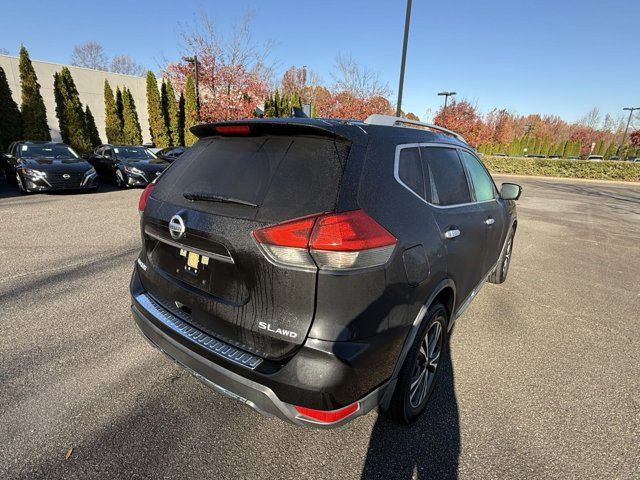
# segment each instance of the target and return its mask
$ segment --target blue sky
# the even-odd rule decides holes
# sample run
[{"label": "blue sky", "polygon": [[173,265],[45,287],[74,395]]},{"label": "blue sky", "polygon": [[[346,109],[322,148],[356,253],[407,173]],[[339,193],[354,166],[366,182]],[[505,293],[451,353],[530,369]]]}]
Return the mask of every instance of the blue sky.
[{"label": "blue sky", "polygon": [[[444,89],[457,91],[459,96],[474,101],[484,113],[495,107],[509,109],[521,114],[534,113],[556,114],[570,121],[576,120],[595,106],[616,116],[621,115],[623,106],[640,106],[640,0],[540,0],[533,2],[498,0],[490,1],[456,0],[444,2],[414,0],[407,63],[403,109],[423,117],[440,106],[442,99],[435,94]],[[225,30],[248,9],[254,10],[255,37],[262,42],[270,38],[278,42],[273,54],[283,72],[290,65],[307,65],[319,73],[326,83],[331,81],[330,71],[338,52],[350,53],[362,63],[377,71],[396,95],[405,10],[405,0],[320,1],[286,0],[258,1],[210,1],[110,0],[104,2],[66,1],[3,0],[0,46],[14,55],[23,41],[34,59],[66,63],[75,44],[91,40],[101,43],[109,55],[125,53],[155,71],[159,57],[178,58],[178,23],[193,20],[198,11],[204,10]]]}]

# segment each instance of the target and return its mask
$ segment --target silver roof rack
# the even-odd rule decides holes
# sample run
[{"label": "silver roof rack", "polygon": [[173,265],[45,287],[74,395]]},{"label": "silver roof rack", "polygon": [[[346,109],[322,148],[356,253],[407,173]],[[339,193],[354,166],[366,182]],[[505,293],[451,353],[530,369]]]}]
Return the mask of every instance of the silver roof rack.
[{"label": "silver roof rack", "polygon": [[389,115],[373,114],[368,116],[364,123],[372,125],[395,126],[401,126],[405,125],[408,126],[421,127],[438,131],[454,137],[462,142],[467,143],[463,136],[455,132],[440,126],[404,118]]}]

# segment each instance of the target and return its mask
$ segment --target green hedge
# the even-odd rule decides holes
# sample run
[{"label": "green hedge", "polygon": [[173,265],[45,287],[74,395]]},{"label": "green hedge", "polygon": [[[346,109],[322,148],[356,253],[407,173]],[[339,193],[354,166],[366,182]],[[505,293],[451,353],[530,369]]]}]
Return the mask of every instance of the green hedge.
[{"label": "green hedge", "polygon": [[543,159],[487,156],[483,156],[483,160],[488,169],[495,174],[511,174],[537,176],[544,176],[606,180],[615,180],[640,182],[640,163],[624,161],[594,161],[551,159]]}]

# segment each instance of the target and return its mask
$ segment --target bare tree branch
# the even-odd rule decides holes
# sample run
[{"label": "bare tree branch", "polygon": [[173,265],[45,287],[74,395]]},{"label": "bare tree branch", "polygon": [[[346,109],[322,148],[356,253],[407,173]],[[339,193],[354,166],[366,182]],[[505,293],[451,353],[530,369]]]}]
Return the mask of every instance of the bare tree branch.
[{"label": "bare tree branch", "polygon": [[104,48],[98,43],[94,41],[90,41],[83,44],[75,45],[72,54],[70,63],[75,66],[90,68],[100,70],[107,70],[108,58],[104,51]]},{"label": "bare tree branch", "polygon": [[146,71],[145,67],[137,63],[134,59],[127,55],[117,55],[112,58],[111,62],[110,71],[116,73],[138,76],[141,76],[145,75]]},{"label": "bare tree branch", "polygon": [[338,54],[335,61],[335,70],[332,74],[335,90],[346,92],[358,98],[368,98],[376,96],[386,97],[390,94],[390,90],[387,84],[381,82],[379,78],[379,73],[364,66],[360,66],[351,54]]}]

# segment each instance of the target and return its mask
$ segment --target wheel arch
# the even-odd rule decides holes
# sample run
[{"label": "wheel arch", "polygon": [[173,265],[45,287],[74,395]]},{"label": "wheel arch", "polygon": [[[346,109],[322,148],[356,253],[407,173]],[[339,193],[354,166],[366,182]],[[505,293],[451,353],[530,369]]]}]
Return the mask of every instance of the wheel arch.
[{"label": "wheel arch", "polygon": [[450,330],[453,324],[450,321],[455,307],[456,291],[455,284],[452,279],[447,278],[438,283],[418,313],[407,335],[394,369],[385,393],[380,402],[381,409],[387,409],[391,401],[397,382],[398,376],[408,353],[414,341],[421,324],[425,317],[429,309],[433,304],[438,302],[442,303],[447,311],[448,317],[448,321],[447,330]]}]

